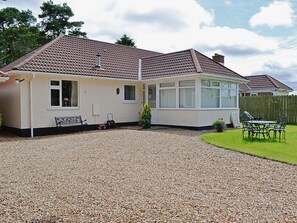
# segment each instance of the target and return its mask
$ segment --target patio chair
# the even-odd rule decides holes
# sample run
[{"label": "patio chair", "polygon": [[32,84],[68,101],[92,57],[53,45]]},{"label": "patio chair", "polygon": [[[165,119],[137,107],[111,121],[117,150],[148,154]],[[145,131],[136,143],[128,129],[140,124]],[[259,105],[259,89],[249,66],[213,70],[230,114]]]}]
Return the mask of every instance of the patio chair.
[{"label": "patio chair", "polygon": [[286,133],[285,128],[287,123],[288,117],[288,115],[286,114],[280,114],[279,119],[279,124],[275,125],[271,127],[270,131],[273,131],[274,133],[274,139],[276,139],[277,132],[279,135],[279,143],[281,140],[281,136],[283,136],[284,141],[286,141],[285,134]]},{"label": "patio chair", "polygon": [[251,123],[250,123],[246,121],[259,120],[262,118],[254,118],[249,112],[245,111],[240,115],[240,117],[242,124],[242,137],[244,140],[244,134],[247,130],[248,134],[249,139],[250,138],[253,138],[254,135],[258,135],[259,132],[260,134],[260,128],[259,130],[258,126],[254,125]]}]

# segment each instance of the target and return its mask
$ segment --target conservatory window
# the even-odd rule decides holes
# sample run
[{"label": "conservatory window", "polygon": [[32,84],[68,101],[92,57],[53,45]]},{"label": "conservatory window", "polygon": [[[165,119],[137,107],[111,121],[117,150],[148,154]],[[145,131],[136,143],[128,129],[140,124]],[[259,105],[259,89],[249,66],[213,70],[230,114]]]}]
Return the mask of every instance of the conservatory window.
[{"label": "conservatory window", "polygon": [[168,83],[160,83],[160,89],[159,94],[160,92],[159,98],[160,100],[159,104],[160,108],[175,108],[176,106],[176,93],[175,82],[170,82]]},{"label": "conservatory window", "polygon": [[179,107],[182,108],[194,108],[195,106],[195,80],[185,80],[183,81],[179,81]]}]

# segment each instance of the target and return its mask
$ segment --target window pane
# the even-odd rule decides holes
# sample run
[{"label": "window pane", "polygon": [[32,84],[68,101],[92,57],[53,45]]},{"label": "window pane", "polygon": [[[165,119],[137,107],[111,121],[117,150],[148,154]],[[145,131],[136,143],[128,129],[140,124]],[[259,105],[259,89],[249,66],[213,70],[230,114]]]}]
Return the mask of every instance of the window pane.
[{"label": "window pane", "polygon": [[160,107],[163,108],[175,108],[176,106],[176,90],[174,89],[168,89],[164,90],[160,90]]},{"label": "window pane", "polygon": [[201,104],[202,108],[218,108],[219,106],[219,89],[203,88],[202,89],[201,100]]},{"label": "window pane", "polygon": [[211,86],[211,82],[206,80],[202,80],[201,83],[202,86],[205,87],[210,87]]},{"label": "window pane", "polygon": [[146,93],[145,84],[143,84],[143,104],[147,103],[146,102]]},{"label": "window pane", "polygon": [[236,107],[237,101],[237,95],[235,90],[226,90],[224,89],[220,92],[222,92],[222,107]]},{"label": "window pane", "polygon": [[156,108],[156,85],[148,85],[148,103],[151,108]]},{"label": "window pane", "polygon": [[179,81],[179,87],[194,87],[195,85],[195,80],[186,80],[182,81]]},{"label": "window pane", "polygon": [[220,85],[220,83],[218,82],[212,82],[212,87],[219,87]]},{"label": "window pane", "polygon": [[168,83],[160,83],[160,87],[162,88],[163,87],[175,87],[175,82],[170,82]]},{"label": "window pane", "polygon": [[53,80],[50,82],[51,86],[59,86],[60,84],[60,82],[58,81],[53,81]]},{"label": "window pane", "polygon": [[51,89],[51,106],[60,106],[60,90],[58,89]]},{"label": "window pane", "polygon": [[194,108],[195,106],[195,88],[180,88],[179,91],[179,107],[182,108]]},{"label": "window pane", "polygon": [[75,81],[62,81],[62,107],[77,107],[78,105],[78,89],[77,82]]},{"label": "window pane", "polygon": [[135,100],[135,86],[127,85],[125,85],[124,88],[124,100]]},{"label": "window pane", "polygon": [[232,83],[231,84],[231,89],[237,89],[237,85]]}]

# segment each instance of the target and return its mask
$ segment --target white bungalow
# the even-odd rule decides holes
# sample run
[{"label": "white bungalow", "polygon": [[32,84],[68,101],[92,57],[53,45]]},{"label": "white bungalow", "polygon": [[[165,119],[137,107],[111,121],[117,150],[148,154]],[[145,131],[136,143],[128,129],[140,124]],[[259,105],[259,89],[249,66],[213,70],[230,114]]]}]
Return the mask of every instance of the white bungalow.
[{"label": "white bungalow", "polygon": [[12,130],[22,136],[30,136],[57,133],[54,117],[81,115],[88,123],[90,129],[96,129],[97,125],[106,121],[108,113],[112,113],[115,121],[119,125],[139,123],[139,114],[144,102],[148,102],[152,110],[152,124],[158,125],[179,126],[201,129],[209,127],[219,118],[223,118],[227,124],[231,123],[231,114],[239,115],[239,83],[248,82],[245,78],[216,61],[216,58],[223,59],[221,55],[216,55],[213,60],[192,49],[165,54],[114,44],[63,35],[57,38],[47,44],[4,67],[0,70],[9,74],[10,79],[4,83],[0,83],[0,111],[2,111],[4,128]]}]

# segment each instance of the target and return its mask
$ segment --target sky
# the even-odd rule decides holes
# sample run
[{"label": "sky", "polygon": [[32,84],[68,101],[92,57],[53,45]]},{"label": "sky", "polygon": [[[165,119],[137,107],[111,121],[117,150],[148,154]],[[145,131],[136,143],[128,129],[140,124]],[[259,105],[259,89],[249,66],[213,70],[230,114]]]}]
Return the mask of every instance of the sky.
[{"label": "sky", "polygon": [[[71,21],[84,21],[82,31],[87,32],[87,36],[91,39],[113,43],[125,33],[135,41],[137,47],[144,49],[165,53],[193,48],[211,58],[216,52],[225,56],[225,66],[244,76],[266,74],[270,75],[294,89],[294,94],[297,94],[297,0],[163,0],[60,0],[52,0],[56,4],[67,3],[75,14]],[[37,18],[41,12],[40,7],[45,0],[0,0],[0,8],[14,7],[20,10],[30,9]]]}]

